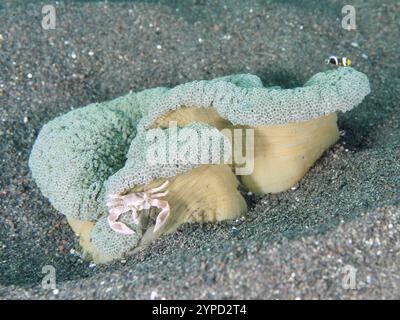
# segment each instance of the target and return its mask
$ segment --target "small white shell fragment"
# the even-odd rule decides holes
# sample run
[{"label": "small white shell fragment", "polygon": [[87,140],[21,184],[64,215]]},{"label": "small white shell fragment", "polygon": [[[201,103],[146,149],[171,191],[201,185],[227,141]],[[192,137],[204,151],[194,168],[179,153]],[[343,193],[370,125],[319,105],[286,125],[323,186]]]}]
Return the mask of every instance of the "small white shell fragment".
[{"label": "small white shell fragment", "polygon": [[156,291],[152,291],[150,295],[150,300],[155,300],[158,296],[157,292]]}]

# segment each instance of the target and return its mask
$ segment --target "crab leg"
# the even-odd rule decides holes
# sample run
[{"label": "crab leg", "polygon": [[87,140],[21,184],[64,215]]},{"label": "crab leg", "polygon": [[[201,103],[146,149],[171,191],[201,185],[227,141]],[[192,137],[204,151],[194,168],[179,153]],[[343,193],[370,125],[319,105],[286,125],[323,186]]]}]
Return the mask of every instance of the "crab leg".
[{"label": "crab leg", "polygon": [[115,231],[122,234],[130,235],[134,233],[135,232],[131,229],[125,224],[121,222],[117,222],[118,219],[123,212],[120,212],[122,211],[112,209],[108,217],[108,222],[111,228]]},{"label": "crab leg", "polygon": [[161,211],[157,216],[155,225],[154,230],[154,232],[157,232],[165,223],[168,217],[169,217],[170,211],[169,203],[164,200],[154,199],[151,201],[151,205],[160,209],[161,209]]},{"label": "crab leg", "polygon": [[164,188],[168,186],[169,182],[167,179],[163,184],[158,187],[150,189],[147,191],[146,192],[150,194],[153,198],[154,194],[164,189]]},{"label": "crab leg", "polygon": [[150,196],[154,199],[163,197],[167,195],[168,193],[168,191],[165,191],[165,192],[154,194],[153,194]]}]

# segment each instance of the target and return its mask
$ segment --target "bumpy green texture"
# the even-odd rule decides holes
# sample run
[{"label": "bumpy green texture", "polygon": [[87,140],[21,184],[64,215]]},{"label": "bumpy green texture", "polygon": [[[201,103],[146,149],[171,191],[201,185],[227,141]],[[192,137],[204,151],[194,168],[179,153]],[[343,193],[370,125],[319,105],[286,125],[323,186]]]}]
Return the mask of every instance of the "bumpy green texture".
[{"label": "bumpy green texture", "polygon": [[162,115],[182,107],[218,107],[218,102],[226,98],[231,104],[236,102],[235,94],[239,94],[252,88],[263,88],[262,81],[258,76],[250,74],[237,74],[217,78],[210,80],[205,80],[195,81],[179,85],[169,90],[165,91],[163,95],[149,106],[148,112],[138,124],[138,131],[142,132],[150,128],[155,120]]},{"label": "bumpy green texture", "polygon": [[124,167],[117,172],[108,179],[105,184],[107,194],[123,194],[130,190],[136,186],[148,183],[158,178],[165,178],[172,177],[195,168],[203,164],[216,164],[229,162],[231,151],[231,145],[229,140],[217,129],[208,125],[199,123],[192,123],[184,127],[170,127],[166,129],[151,129],[144,133],[138,134],[133,141],[127,154],[127,160]]},{"label": "bumpy green texture", "polygon": [[[322,116],[333,112],[349,110],[361,102],[370,91],[369,82],[365,75],[349,67],[343,67],[316,74],[302,87],[293,89],[265,88],[258,76],[247,74],[232,75],[208,81],[196,81],[180,85],[172,89],[156,88],[130,94],[108,102],[92,104],[70,112],[51,121],[43,127],[33,147],[29,161],[32,175],[41,191],[58,211],[71,218],[97,221],[91,233],[93,245],[102,253],[117,258],[137,246],[144,230],[130,223],[130,213],[124,214],[120,219],[136,231],[133,235],[125,235],[114,232],[107,223],[108,210],[105,203],[106,195],[126,193],[136,186],[146,184],[157,178],[169,178],[197,167],[204,163],[230,162],[231,148],[229,140],[216,129],[204,124],[192,123],[183,128],[171,127],[167,129],[149,129],[158,117],[180,107],[213,107],[224,118],[235,124],[254,126],[302,121]],[[174,153],[170,146],[175,146],[181,152]]]},{"label": "bumpy green texture", "polygon": [[[142,185],[148,183],[157,178],[169,178],[190,170],[203,164],[217,164],[229,161],[231,153],[230,141],[217,129],[205,124],[197,123],[192,123],[184,127],[172,127],[165,129],[151,129],[146,132],[139,134],[134,138],[128,151],[125,166],[105,181],[106,194],[124,194],[131,191],[137,185]],[[131,236],[117,233],[111,229],[105,216],[96,222],[91,234],[92,242],[98,251],[115,259],[134,249],[140,241],[143,232],[138,225],[132,224],[131,213],[124,213],[119,220],[135,231]]]},{"label": "bumpy green texture", "polygon": [[83,220],[94,220],[107,212],[104,201],[104,181],[124,165],[127,150],[131,141],[135,135],[137,122],[142,118],[151,102],[167,90],[163,88],[156,88],[136,94],[129,94],[111,101],[99,104],[95,103],[79,109],[71,111],[66,114],[56,118],[43,126],[34,145],[30,156],[29,163],[32,175],[41,191],[50,201],[55,208],[66,216]]},{"label": "bumpy green texture", "polygon": [[[337,111],[346,111],[359,104],[370,91],[369,82],[365,75],[349,67],[344,67],[319,73],[314,76],[302,87],[293,89],[265,88],[257,76],[249,74],[240,74],[223,77],[208,81],[195,81],[180,85],[172,89],[157,88],[129,94],[120,98],[100,104],[93,104],[70,112],[51,121],[43,127],[33,147],[29,162],[32,174],[43,194],[48,197],[55,208],[67,216],[84,220],[93,220],[106,213],[104,202],[104,181],[118,170],[123,167],[129,146],[137,131],[145,132],[159,116],[183,106],[190,107],[214,107],[221,116],[235,124],[255,126],[269,124],[279,124],[307,120]],[[140,171],[143,159],[135,159],[144,145],[138,145],[141,140],[137,140],[130,148],[128,166],[134,162],[141,163],[132,169]],[[135,177],[135,183],[142,183],[156,172],[160,173],[161,167],[154,166],[148,173]],[[120,173],[107,185],[112,186],[117,177],[123,178]],[[162,173],[171,175],[171,171],[166,170]],[[135,171],[125,174],[136,175]]]},{"label": "bumpy green texture", "polygon": [[267,88],[263,87],[260,79],[253,75],[239,75],[220,78],[209,81],[195,81],[180,85],[168,91],[158,100],[151,105],[148,114],[139,123],[138,130],[143,131],[149,128],[158,117],[180,107],[214,107],[221,116],[234,124],[255,126],[264,125],[283,124],[308,120],[339,111],[345,112],[359,104],[370,91],[369,81],[366,75],[349,67],[341,67],[314,75],[304,86],[292,89],[282,89],[278,87]]},{"label": "bumpy green texture", "polygon": [[115,259],[123,256],[123,254],[128,252],[136,247],[139,243],[142,236],[142,232],[141,228],[137,225],[132,223],[132,217],[130,212],[120,215],[122,216],[118,219],[125,224],[130,228],[135,231],[132,235],[127,235],[118,233],[111,229],[108,223],[106,216],[101,217],[96,223],[92,230],[91,235],[92,243],[96,248],[100,252]]}]

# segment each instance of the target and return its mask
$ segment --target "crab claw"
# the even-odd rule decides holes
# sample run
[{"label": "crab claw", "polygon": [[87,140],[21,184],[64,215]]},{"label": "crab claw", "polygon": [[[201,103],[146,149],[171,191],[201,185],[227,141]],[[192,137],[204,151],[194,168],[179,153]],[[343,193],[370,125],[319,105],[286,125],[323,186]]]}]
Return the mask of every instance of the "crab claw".
[{"label": "crab claw", "polygon": [[113,230],[119,233],[127,235],[131,235],[135,232],[131,229],[125,224],[121,222],[117,222],[118,219],[123,212],[116,210],[111,210],[109,215],[107,219],[110,226]]},{"label": "crab claw", "polygon": [[164,225],[168,218],[170,213],[170,208],[168,202],[164,200],[153,199],[151,204],[153,206],[161,209],[161,211],[157,216],[155,225],[154,229],[154,233],[156,232]]}]

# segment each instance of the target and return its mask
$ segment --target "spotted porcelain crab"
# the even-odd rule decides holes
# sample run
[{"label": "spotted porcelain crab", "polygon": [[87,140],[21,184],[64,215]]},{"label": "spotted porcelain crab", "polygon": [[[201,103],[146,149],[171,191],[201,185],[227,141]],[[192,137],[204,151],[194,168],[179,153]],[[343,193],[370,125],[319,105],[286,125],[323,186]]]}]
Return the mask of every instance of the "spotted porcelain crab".
[{"label": "spotted porcelain crab", "polygon": [[118,221],[119,217],[126,212],[131,211],[132,215],[133,224],[139,224],[142,216],[143,210],[149,210],[152,206],[161,209],[160,213],[157,216],[154,231],[156,233],[166,221],[170,213],[170,207],[168,201],[159,199],[168,194],[168,190],[162,191],[168,186],[169,182],[168,180],[158,187],[142,192],[134,192],[123,195],[113,194],[108,196],[107,206],[109,210],[108,222],[111,228],[115,231],[122,234],[130,235],[135,232],[122,222]]}]

